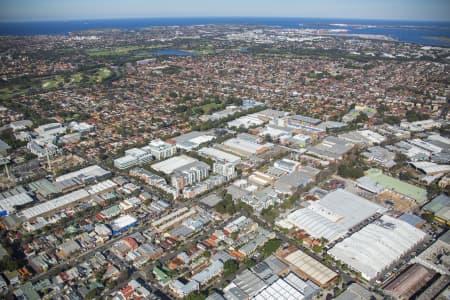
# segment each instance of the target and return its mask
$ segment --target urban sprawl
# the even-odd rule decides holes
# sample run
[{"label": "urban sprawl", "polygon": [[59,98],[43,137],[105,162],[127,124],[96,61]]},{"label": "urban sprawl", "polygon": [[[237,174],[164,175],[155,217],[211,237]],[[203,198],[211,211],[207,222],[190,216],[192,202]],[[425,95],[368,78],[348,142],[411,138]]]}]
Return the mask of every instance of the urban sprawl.
[{"label": "urban sprawl", "polygon": [[0,36],[0,299],[184,299],[231,300],[296,299],[448,299],[450,295],[450,126],[449,122],[450,70],[450,48],[401,43],[385,36],[347,35],[325,30],[301,30],[248,25],[207,25],[144,28],[140,30],[93,30],[54,36]]}]

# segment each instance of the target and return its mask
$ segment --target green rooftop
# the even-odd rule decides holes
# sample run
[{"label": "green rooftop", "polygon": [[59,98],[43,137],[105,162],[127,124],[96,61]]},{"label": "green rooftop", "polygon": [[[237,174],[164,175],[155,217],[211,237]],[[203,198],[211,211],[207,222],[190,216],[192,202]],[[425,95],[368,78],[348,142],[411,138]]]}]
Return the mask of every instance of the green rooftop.
[{"label": "green rooftop", "polygon": [[42,180],[35,181],[28,184],[29,188],[33,191],[38,191],[42,193],[45,196],[53,194],[61,193],[61,189],[56,186],[48,180],[46,179],[40,179]]},{"label": "green rooftop", "polygon": [[44,279],[34,284],[34,289],[37,291],[41,291],[41,292],[45,290],[49,290],[53,288],[53,286],[49,279]]},{"label": "green rooftop", "polygon": [[31,282],[27,282],[27,283],[21,286],[21,290],[22,290],[24,295],[26,299],[31,300],[37,300],[41,299],[41,298],[37,292],[35,290]]},{"label": "green rooftop", "polygon": [[157,279],[163,283],[164,284],[168,283],[171,279],[166,273],[159,268],[155,266],[153,269],[153,273],[156,275]]},{"label": "green rooftop", "polygon": [[408,197],[414,200],[420,204],[424,203],[427,199],[427,192],[426,190],[386,175],[379,169],[370,169],[366,171],[366,174],[371,180],[380,185],[384,188],[398,193]]},{"label": "green rooftop", "polygon": [[450,222],[450,207],[448,206],[443,208],[435,214],[436,217],[441,219],[448,223]]},{"label": "green rooftop", "polygon": [[121,209],[119,205],[114,205],[101,211],[101,215],[102,213],[106,218],[110,218],[119,215],[121,211]]},{"label": "green rooftop", "polygon": [[441,210],[446,207],[450,207],[450,197],[449,197],[444,194],[442,194],[436,197],[431,201],[423,207],[423,209],[431,212],[434,214],[435,214]]},{"label": "green rooftop", "polygon": [[69,226],[64,229],[64,233],[71,234],[77,233],[79,230],[73,225],[71,225]]},{"label": "green rooftop", "polygon": [[450,197],[444,194],[441,194],[433,199],[432,201],[424,206],[423,209],[433,213],[435,216],[445,221],[446,222],[450,222]]}]

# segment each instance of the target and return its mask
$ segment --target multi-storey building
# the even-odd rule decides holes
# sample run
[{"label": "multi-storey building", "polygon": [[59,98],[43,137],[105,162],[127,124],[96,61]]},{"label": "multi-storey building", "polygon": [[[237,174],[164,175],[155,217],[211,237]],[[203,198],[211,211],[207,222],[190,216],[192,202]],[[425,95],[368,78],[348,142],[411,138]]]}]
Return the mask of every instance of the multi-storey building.
[{"label": "multi-storey building", "polygon": [[150,142],[144,149],[148,150],[155,158],[156,160],[160,160],[165,159],[172,156],[176,154],[176,146],[163,141],[159,139]]},{"label": "multi-storey building", "polygon": [[208,177],[210,168],[208,164],[198,161],[196,161],[175,170],[171,177],[171,184],[179,190],[181,190],[185,187],[199,182]]}]

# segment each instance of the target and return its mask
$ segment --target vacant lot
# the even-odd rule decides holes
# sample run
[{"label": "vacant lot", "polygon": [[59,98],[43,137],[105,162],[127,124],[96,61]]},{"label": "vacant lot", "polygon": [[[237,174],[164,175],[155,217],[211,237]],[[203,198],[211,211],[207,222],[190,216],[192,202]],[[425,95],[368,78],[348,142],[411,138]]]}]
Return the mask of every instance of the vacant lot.
[{"label": "vacant lot", "polygon": [[389,191],[385,191],[377,196],[374,200],[384,206],[392,206],[393,209],[398,211],[405,212],[410,212],[417,208],[417,204],[412,200],[398,194],[394,192]]}]

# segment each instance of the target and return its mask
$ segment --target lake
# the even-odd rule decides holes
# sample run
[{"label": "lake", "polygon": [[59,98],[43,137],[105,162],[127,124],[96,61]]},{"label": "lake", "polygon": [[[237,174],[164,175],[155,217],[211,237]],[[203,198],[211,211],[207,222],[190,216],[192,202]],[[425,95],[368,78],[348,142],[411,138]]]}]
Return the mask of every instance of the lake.
[{"label": "lake", "polygon": [[198,56],[198,54],[191,52],[179,50],[171,49],[160,49],[162,50],[158,50],[152,51],[153,56],[154,55],[161,56]]}]

